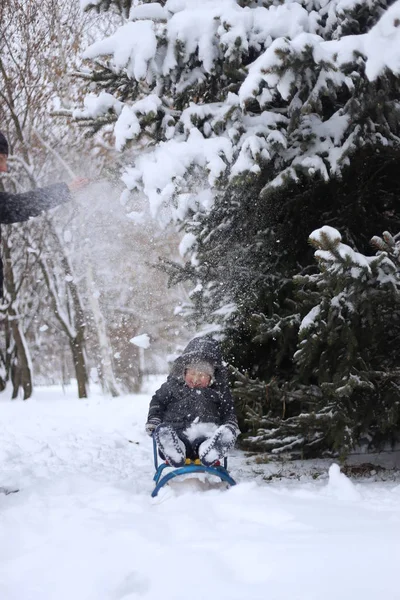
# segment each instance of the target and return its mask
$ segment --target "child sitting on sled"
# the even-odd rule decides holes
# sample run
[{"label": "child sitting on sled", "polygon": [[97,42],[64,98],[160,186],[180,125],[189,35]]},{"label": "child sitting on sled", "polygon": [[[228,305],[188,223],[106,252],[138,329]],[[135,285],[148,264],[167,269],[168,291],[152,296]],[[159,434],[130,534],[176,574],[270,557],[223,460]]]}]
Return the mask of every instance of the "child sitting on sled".
[{"label": "child sitting on sled", "polygon": [[233,399],[229,389],[226,369],[223,365],[218,343],[209,337],[192,339],[181,356],[175,360],[172,370],[166,381],[156,392],[151,401],[145,430],[150,436],[154,435],[161,456],[172,466],[179,467],[185,463],[185,459],[199,459],[206,466],[210,466],[223,457],[232,449],[239,433],[237,418],[235,414]]}]

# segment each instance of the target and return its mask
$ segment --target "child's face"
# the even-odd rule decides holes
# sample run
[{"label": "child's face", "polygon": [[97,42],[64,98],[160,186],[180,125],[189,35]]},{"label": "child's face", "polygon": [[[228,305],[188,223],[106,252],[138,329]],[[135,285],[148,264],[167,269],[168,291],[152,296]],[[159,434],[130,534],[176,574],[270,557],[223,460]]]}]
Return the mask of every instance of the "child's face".
[{"label": "child's face", "polygon": [[188,368],[185,373],[185,381],[189,388],[203,388],[208,387],[211,381],[211,376],[208,374],[198,370],[194,369]]}]

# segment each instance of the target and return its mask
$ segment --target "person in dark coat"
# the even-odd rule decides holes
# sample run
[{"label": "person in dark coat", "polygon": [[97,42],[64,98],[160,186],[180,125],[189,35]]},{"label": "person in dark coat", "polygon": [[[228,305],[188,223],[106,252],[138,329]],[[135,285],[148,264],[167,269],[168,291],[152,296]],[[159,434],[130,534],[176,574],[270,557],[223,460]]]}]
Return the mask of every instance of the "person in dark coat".
[{"label": "person in dark coat", "polygon": [[209,466],[224,457],[234,445],[239,431],[237,418],[235,412],[233,399],[229,388],[227,372],[222,360],[218,342],[207,336],[193,339],[187,346],[181,356],[175,360],[171,372],[166,381],[155,393],[150,403],[146,431],[150,436],[154,435],[161,456],[171,465],[177,467],[182,466],[187,458],[194,459],[199,458],[203,464]]},{"label": "person in dark coat", "polygon": [[[38,216],[43,212],[71,200],[71,194],[84,188],[90,181],[85,178],[75,178],[70,184],[60,183],[18,194],[12,194],[4,192],[0,192],[0,224],[9,224],[27,221],[32,217]],[[9,151],[8,143],[3,133],[0,132],[0,173],[7,173],[7,163]],[[3,294],[3,266],[1,258],[0,261],[0,298]]]}]

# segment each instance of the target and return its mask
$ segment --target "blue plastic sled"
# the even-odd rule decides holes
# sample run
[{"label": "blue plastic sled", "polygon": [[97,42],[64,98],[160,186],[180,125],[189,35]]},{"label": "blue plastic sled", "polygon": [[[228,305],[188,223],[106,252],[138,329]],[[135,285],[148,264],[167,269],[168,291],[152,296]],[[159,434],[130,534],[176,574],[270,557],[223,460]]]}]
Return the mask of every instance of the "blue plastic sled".
[{"label": "blue plastic sled", "polygon": [[[208,473],[218,477],[223,481],[227,483],[231,486],[236,485],[235,480],[228,474],[227,467],[228,462],[226,456],[223,460],[223,465],[207,466],[203,465],[198,459],[194,461],[187,459],[184,466],[176,468],[172,467],[165,462],[158,464],[158,456],[157,445],[154,436],[153,437],[154,466],[156,470],[154,477],[155,487],[151,494],[152,497],[156,497],[160,489],[173,478],[191,473]],[[168,467],[174,469],[163,476],[162,477],[163,470]]]}]

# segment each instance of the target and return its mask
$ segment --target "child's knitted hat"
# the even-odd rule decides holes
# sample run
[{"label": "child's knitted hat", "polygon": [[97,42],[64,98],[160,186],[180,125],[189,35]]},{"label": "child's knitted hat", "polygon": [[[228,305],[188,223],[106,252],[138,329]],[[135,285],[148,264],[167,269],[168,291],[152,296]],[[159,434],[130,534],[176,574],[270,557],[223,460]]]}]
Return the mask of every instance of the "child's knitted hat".
[{"label": "child's knitted hat", "polygon": [[186,365],[186,369],[192,369],[198,372],[201,372],[209,375],[213,378],[214,372],[214,368],[212,364],[206,361],[198,361],[194,362],[194,361]]}]

